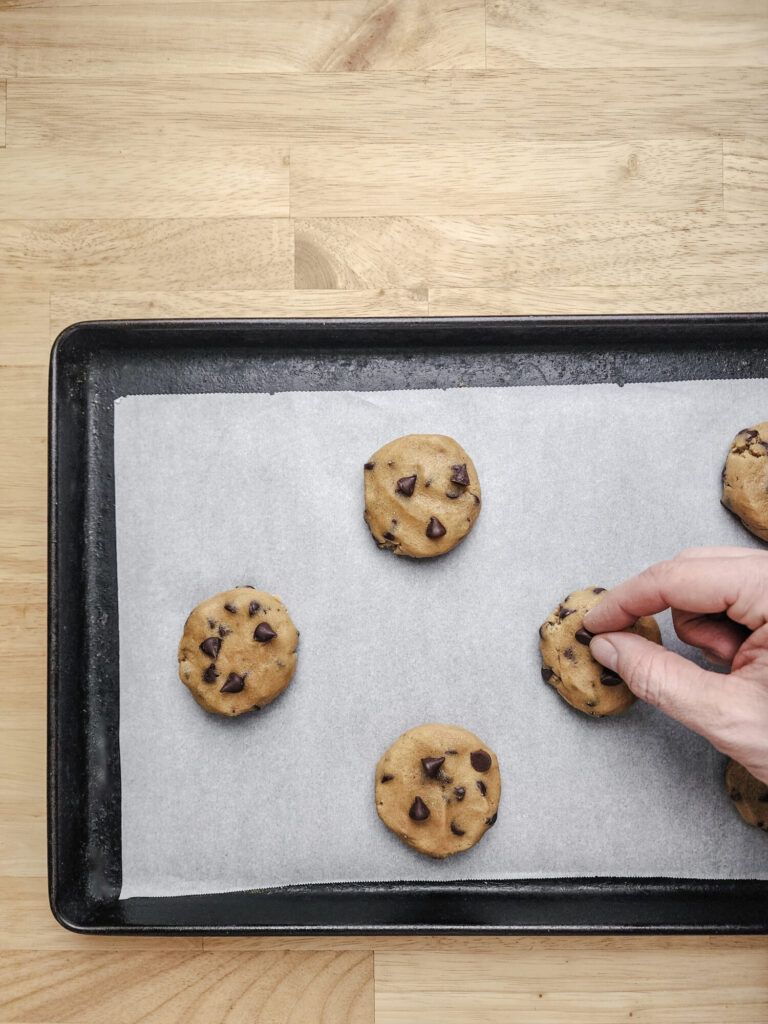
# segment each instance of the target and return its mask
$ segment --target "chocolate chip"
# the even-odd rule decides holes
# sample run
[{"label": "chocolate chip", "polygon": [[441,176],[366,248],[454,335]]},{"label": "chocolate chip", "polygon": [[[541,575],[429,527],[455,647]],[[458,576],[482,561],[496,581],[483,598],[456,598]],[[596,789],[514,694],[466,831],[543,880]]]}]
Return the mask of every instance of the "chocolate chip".
[{"label": "chocolate chip", "polygon": [[485,796],[487,791],[485,784],[482,780],[476,780],[476,786],[481,791],[481,795]]},{"label": "chocolate chip", "polygon": [[455,787],[453,791],[458,802],[462,802],[465,796],[466,792],[465,787]]},{"label": "chocolate chip", "polygon": [[221,640],[217,637],[208,637],[199,645],[201,651],[209,657],[215,660],[218,656],[221,646]]},{"label": "chocolate chip", "polygon": [[237,608],[233,605],[228,603],[224,605],[225,610],[233,614],[237,614]]},{"label": "chocolate chip", "polygon": [[460,492],[445,492],[445,496],[449,498],[450,499],[455,499],[461,496]]},{"label": "chocolate chip", "polygon": [[497,820],[497,812],[490,817],[486,819],[485,824],[489,826],[493,826]]},{"label": "chocolate chip", "polygon": [[592,588],[592,592],[596,594],[606,592],[606,588],[600,587],[594,587],[596,588]]},{"label": "chocolate chip", "polygon": [[393,780],[394,776],[391,774],[385,774],[380,778],[381,783],[386,783]]},{"label": "chocolate chip", "polygon": [[421,821],[425,820],[429,817],[430,813],[428,808],[418,795],[414,800],[409,810],[409,817],[415,821]]},{"label": "chocolate chip", "polygon": [[558,617],[560,621],[561,621],[568,616],[574,613],[577,609],[569,609],[562,605],[558,609]]},{"label": "chocolate chip", "polygon": [[756,443],[765,450],[768,451],[768,443],[767,443],[763,441],[760,441]]},{"label": "chocolate chip", "polygon": [[758,436],[758,431],[750,428],[746,428],[740,431],[739,430],[739,435],[746,435],[746,440],[752,440],[753,438]]},{"label": "chocolate chip", "polygon": [[575,632],[575,639],[582,644],[588,646],[594,634],[589,631],[584,626]]},{"label": "chocolate chip", "polygon": [[375,466],[375,462],[369,462],[365,463],[364,468],[367,471],[371,471]]},{"label": "chocolate chip", "polygon": [[470,480],[465,463],[460,465],[455,465],[451,467],[454,472],[450,479],[452,483],[454,483],[460,486],[469,486]]},{"label": "chocolate chip", "polygon": [[459,754],[457,750],[449,749],[451,750],[446,750],[444,753],[447,755],[455,755]]},{"label": "chocolate chip", "polygon": [[586,704],[587,707],[594,707],[596,706],[596,702],[592,701],[587,701]]},{"label": "chocolate chip", "polygon": [[277,636],[277,634],[267,622],[261,622],[256,628],[253,635],[254,640],[264,644]]},{"label": "chocolate chip", "polygon": [[250,585],[243,585],[242,589],[256,589],[254,586]]},{"label": "chocolate chip", "polygon": [[473,768],[480,772],[485,772],[489,770],[492,764],[491,756],[484,750],[481,749],[470,753],[470,761]]},{"label": "chocolate chip", "polygon": [[431,539],[438,539],[442,537],[446,534],[446,529],[443,525],[435,516],[431,517],[426,529],[426,536]]},{"label": "chocolate chip", "polygon": [[202,676],[204,682],[210,684],[214,683],[219,674],[216,670],[215,662],[212,662],[205,671]]},{"label": "chocolate chip", "polygon": [[249,605],[249,616],[253,616],[260,610],[261,606],[258,601],[251,601]]},{"label": "chocolate chip", "polygon": [[452,820],[450,825],[450,829],[453,834],[457,836],[461,836],[465,835],[465,831],[460,829],[456,824],[454,820]]},{"label": "chocolate chip", "polygon": [[569,660],[574,661],[576,660],[573,648],[569,646],[563,652],[563,656]]},{"label": "chocolate chip", "polygon": [[445,760],[445,757],[429,757],[420,759],[426,775],[432,778],[436,778],[439,771]]},{"label": "chocolate chip", "polygon": [[477,495],[473,494],[472,494],[475,504],[479,505],[480,503],[480,499]]},{"label": "chocolate chip", "polygon": [[396,537],[390,532],[385,532],[383,535],[384,539],[391,541],[396,541]]},{"label": "chocolate chip", "polygon": [[227,627],[222,624],[218,628],[219,637],[223,638],[230,634],[231,630]]},{"label": "chocolate chip", "polygon": [[396,491],[404,495],[409,497],[413,495],[417,479],[417,474],[401,478],[397,482]]},{"label": "chocolate chip", "polygon": [[392,519],[391,522],[393,527],[396,527],[398,523],[398,520],[396,519]]},{"label": "chocolate chip", "polygon": [[427,488],[431,486],[432,480],[430,479],[424,483],[425,488]]},{"label": "chocolate chip", "polygon": [[254,704],[251,710],[261,710],[261,706],[257,704]]},{"label": "chocolate chip", "polygon": [[388,461],[387,465],[390,467],[394,466],[394,461]]},{"label": "chocolate chip", "polygon": [[623,681],[619,675],[607,669],[603,669],[600,676],[600,682],[606,686],[613,686],[620,685]]},{"label": "chocolate chip", "polygon": [[541,674],[544,681],[549,683],[555,674],[553,669],[548,666],[543,666],[541,670]]},{"label": "chocolate chip", "polygon": [[228,676],[226,681],[219,691],[223,693],[237,693],[243,690],[244,686],[244,678],[236,673],[232,672]]},{"label": "chocolate chip", "polygon": [[208,618],[207,621],[210,629],[216,629],[216,624],[214,619]]}]

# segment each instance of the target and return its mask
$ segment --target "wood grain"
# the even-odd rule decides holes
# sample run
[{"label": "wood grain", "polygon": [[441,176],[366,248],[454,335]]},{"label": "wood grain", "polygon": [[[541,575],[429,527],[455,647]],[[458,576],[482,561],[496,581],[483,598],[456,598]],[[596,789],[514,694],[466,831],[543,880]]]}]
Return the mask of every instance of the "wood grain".
[{"label": "wood grain", "polygon": [[127,161],[120,155],[110,157],[100,153],[62,154],[55,162],[43,151],[26,152],[10,148],[0,151],[0,191],[6,208],[17,218],[33,218],[210,217],[225,208],[230,216],[285,216],[288,212],[288,177],[289,153],[276,148],[249,146],[218,155],[181,157],[177,155]]},{"label": "wood grain", "polygon": [[278,1024],[297,1024],[313,1020],[326,1024],[373,1024],[373,957],[371,953],[295,952],[257,953],[197,953],[181,950],[125,954],[116,952],[49,954],[42,961],[33,951],[0,954],[0,1018],[4,1023],[49,1024],[130,1024],[168,1022],[183,1024],[207,1024],[211,1021],[238,1024],[256,1020]]},{"label": "wood grain", "polygon": [[0,0],[0,561],[0,661],[6,698],[0,711],[0,1024],[184,1024],[188,1022],[368,1024],[379,1024],[616,1023],[754,1024],[768,1020],[768,936],[314,937],[297,938],[95,937],[71,934],[56,923],[47,904],[45,811],[46,594],[46,387],[50,344],[64,325],[87,317],[467,315],[727,311],[765,309],[768,296],[768,6],[764,0],[486,0]]},{"label": "wood grain", "polygon": [[735,0],[727,5],[718,0],[679,0],[673,6],[662,0],[645,0],[641,4],[620,0],[604,3],[594,0],[488,0],[488,68],[513,67],[530,64],[546,67],[584,67],[765,66],[768,62],[768,7],[760,0]]},{"label": "wood grain", "polygon": [[297,142],[345,143],[394,142],[438,143],[480,141],[497,143],[509,140],[620,140],[764,135],[768,70],[747,68],[704,68],[544,70],[528,68],[506,72],[453,71],[424,74],[385,72],[364,75],[326,74],[192,75],[165,77],[153,73],[139,78],[19,78],[8,81],[8,146],[91,153],[94,147],[112,152],[134,147],[138,152],[151,151],[161,136],[164,151],[198,149],[214,152],[257,140],[266,144],[288,146]]},{"label": "wood grain", "polygon": [[316,290],[193,292],[104,292],[52,294],[50,305],[50,333],[52,339],[67,326],[81,320],[94,319],[228,317],[236,318],[271,317],[299,317],[406,316],[427,314],[427,292],[380,288],[376,289],[349,291]]},{"label": "wood grain", "polygon": [[735,280],[713,279],[710,284],[700,284],[694,281],[672,281],[630,285],[539,286],[490,288],[435,288],[428,291],[429,314],[435,316],[570,315],[625,315],[641,310],[645,314],[666,314],[671,307],[678,313],[701,313],[756,312],[764,310],[768,301],[768,286],[764,274],[757,273]]},{"label": "wood grain", "polygon": [[90,6],[13,7],[0,12],[0,76],[58,75],[82,78],[96,75],[187,74],[249,72],[408,70],[485,67],[485,13],[483,0],[306,0],[224,3],[206,2],[146,6],[134,3],[101,5],[95,17]]},{"label": "wood grain", "polygon": [[724,192],[725,208],[730,211],[745,211],[764,216],[768,213],[768,140],[752,138],[730,139],[724,145]]},{"label": "wood grain", "polygon": [[97,287],[104,290],[201,289],[235,289],[292,288],[294,283],[293,234],[290,221],[264,218],[232,218],[225,216],[206,218],[0,220],[0,295],[17,288],[83,291]]},{"label": "wood grain", "polygon": [[[482,1019],[483,1024],[534,1024],[603,1024],[634,1018],[648,1024],[754,1024],[766,1016],[768,973],[764,949],[677,948],[673,957],[665,950],[635,948],[631,953],[610,947],[596,951],[580,949],[576,942],[565,953],[536,949],[513,956],[490,949],[483,953],[418,951],[376,953],[376,1024],[445,1024],[445,1020],[468,1021]],[[451,988],[450,1011],[446,1019],[446,986]],[[734,989],[739,986],[739,998],[734,1001]]]},{"label": "wood grain", "polygon": [[490,216],[506,214],[561,213],[576,215],[589,211],[671,211],[722,208],[722,145],[719,141],[698,139],[627,142],[543,143],[490,143],[484,146],[444,146],[437,149],[419,145],[381,145],[353,146],[297,145],[291,149],[291,209],[294,216],[439,215],[448,208],[455,214]]},{"label": "wood grain", "polygon": [[613,216],[602,211],[592,216],[545,215],[492,218],[447,216],[431,218],[335,218],[297,219],[295,227],[296,286],[301,288],[452,287],[515,288],[646,286],[669,289],[668,309],[688,284],[703,287],[714,281],[719,289],[757,280],[768,272],[768,220],[749,215],[706,213]]}]

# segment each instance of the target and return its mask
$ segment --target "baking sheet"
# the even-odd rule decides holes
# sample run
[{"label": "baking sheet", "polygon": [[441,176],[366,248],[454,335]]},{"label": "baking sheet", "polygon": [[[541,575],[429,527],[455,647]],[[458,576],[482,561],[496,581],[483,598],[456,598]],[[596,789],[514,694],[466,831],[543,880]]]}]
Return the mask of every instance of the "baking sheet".
[{"label": "baking sheet", "polygon": [[[647,705],[637,704],[624,717],[592,720],[570,709],[540,677],[537,626],[569,591],[586,585],[612,586],[647,565],[699,543],[760,546],[718,502],[720,472],[730,439],[740,428],[766,418],[768,387],[764,379],[675,383],[402,391],[124,397],[115,402],[115,468],[120,646],[120,731],[123,897],[202,893],[313,882],[583,876],[768,878],[768,836],[743,824],[723,791],[723,757],[700,738]],[[378,757],[402,731],[431,720],[458,724],[478,734],[498,755],[504,781],[498,823],[475,848],[445,861],[433,862],[404,846],[376,817],[372,777]],[[281,595],[301,633],[297,674],[283,695],[263,711],[231,721],[199,709],[177,677],[176,649],[187,614],[202,598],[241,583]],[[446,557],[417,563],[377,549],[362,518],[362,464],[382,443],[411,431],[454,435],[472,456],[481,478],[483,509],[471,537]],[[666,645],[683,651],[665,614],[659,618]]]}]

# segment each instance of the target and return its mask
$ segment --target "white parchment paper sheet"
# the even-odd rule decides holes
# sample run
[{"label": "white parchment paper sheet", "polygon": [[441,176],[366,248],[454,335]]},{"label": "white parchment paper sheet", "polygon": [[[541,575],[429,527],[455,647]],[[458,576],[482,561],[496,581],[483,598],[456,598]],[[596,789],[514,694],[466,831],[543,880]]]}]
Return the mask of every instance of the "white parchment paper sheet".
[{"label": "white parchment paper sheet", "polygon": [[[764,380],[439,390],[125,397],[115,405],[115,464],[120,638],[120,738],[122,785],[122,897],[185,894],[326,881],[597,875],[768,879],[768,835],[743,824],[723,791],[723,758],[709,744],[651,707],[639,704],[616,720],[592,720],[570,709],[540,677],[537,626],[570,590],[590,585],[609,586],[688,545],[759,545],[719,503],[721,467],[732,435],[768,414],[768,389]],[[474,849],[443,862],[433,862],[404,846],[376,817],[372,778],[377,758],[404,730],[431,720],[458,724],[478,734],[498,755],[504,783],[498,823]],[[188,611],[211,594],[244,583],[281,595],[301,633],[297,673],[287,691],[264,711],[229,721],[199,709],[177,677],[177,646]],[[446,557],[418,563],[377,549],[363,520],[363,463],[381,444],[412,431],[453,435],[472,456],[481,478],[483,509],[471,537]],[[665,615],[660,620],[667,645],[682,650]]]}]

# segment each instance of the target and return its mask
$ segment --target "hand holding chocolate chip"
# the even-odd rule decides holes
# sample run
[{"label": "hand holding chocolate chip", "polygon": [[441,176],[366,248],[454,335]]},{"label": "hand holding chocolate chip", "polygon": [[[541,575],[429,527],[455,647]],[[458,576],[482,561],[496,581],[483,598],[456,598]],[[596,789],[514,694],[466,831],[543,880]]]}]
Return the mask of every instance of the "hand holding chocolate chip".
[{"label": "hand holding chocolate chip", "polygon": [[[603,600],[585,615],[584,626],[596,635],[589,645],[594,658],[613,672],[617,672],[636,696],[653,704],[709,740],[719,750],[735,759],[760,781],[768,784],[768,552],[733,547],[689,549],[670,560],[654,565],[605,594]],[[707,671],[677,653],[668,651],[626,630],[641,616],[659,612],[670,607],[676,632],[684,642],[700,648],[713,663],[730,667],[729,675]]]},{"label": "hand holding chocolate chip", "polygon": [[[592,657],[589,646],[592,635],[583,625],[585,614],[602,600],[606,590],[600,586],[572,592],[564,599],[540,627],[539,632],[542,661],[542,679],[553,686],[564,700],[572,706],[596,718],[620,713],[631,706],[636,698],[618,674],[603,667]],[[637,620],[630,628],[658,644],[662,641],[655,619],[648,617]]]},{"label": "hand holding chocolate chip", "polygon": [[470,458],[456,441],[443,435],[409,435],[388,443],[374,454],[364,467],[365,501],[365,518],[379,547],[415,558],[429,558],[449,551],[468,535],[476,520],[481,506],[481,493],[476,470]]}]

